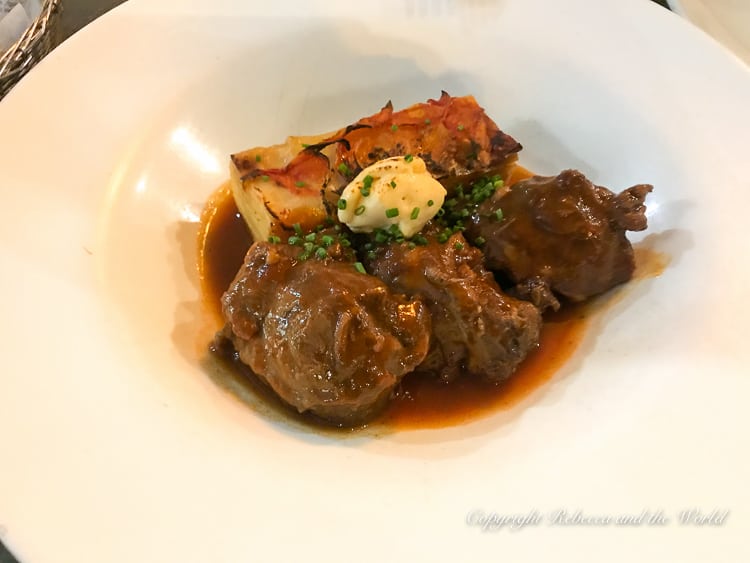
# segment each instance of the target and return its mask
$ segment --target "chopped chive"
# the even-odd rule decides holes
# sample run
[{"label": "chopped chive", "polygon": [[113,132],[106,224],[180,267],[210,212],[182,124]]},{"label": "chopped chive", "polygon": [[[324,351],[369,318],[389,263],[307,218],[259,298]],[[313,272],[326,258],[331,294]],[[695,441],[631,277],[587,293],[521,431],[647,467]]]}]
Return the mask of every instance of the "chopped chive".
[{"label": "chopped chive", "polygon": [[341,246],[346,248],[351,247],[352,242],[348,240],[350,239],[345,238],[341,238],[339,241],[339,243]]},{"label": "chopped chive", "polygon": [[305,241],[310,242],[314,242],[316,238],[316,234],[314,233],[309,233],[304,237]]},{"label": "chopped chive", "polygon": [[346,199],[342,198],[340,198],[337,203],[338,209],[343,210],[345,210],[347,206],[347,202]]},{"label": "chopped chive", "polygon": [[495,219],[499,222],[503,220],[504,216],[502,209],[499,208],[495,211],[494,215]]},{"label": "chopped chive", "polygon": [[354,264],[354,268],[360,273],[365,275],[366,271],[362,263],[360,262],[355,262]]},{"label": "chopped chive", "polygon": [[310,256],[311,255],[310,252],[306,251],[304,251],[298,256],[298,260],[302,261],[306,261]]},{"label": "chopped chive", "polygon": [[444,208],[440,208],[437,213],[437,216],[440,217],[444,216],[445,212],[445,210]]},{"label": "chopped chive", "polygon": [[334,238],[332,236],[328,235],[323,235],[321,238],[321,243],[323,247],[327,247],[331,246],[334,242]]},{"label": "chopped chive", "polygon": [[447,242],[449,236],[445,233],[444,232],[437,235],[436,239],[437,237],[438,242],[443,243]]},{"label": "chopped chive", "polygon": [[301,146],[306,149],[307,148],[311,145],[307,143],[302,143]]},{"label": "chopped chive", "polygon": [[258,154],[255,157],[255,161],[257,162],[261,162],[262,157],[260,156],[262,155]]},{"label": "chopped chive", "polygon": [[416,248],[416,243],[412,241],[411,240],[408,244],[408,248],[414,250],[412,249]]},{"label": "chopped chive", "polygon": [[463,131],[464,129],[464,128],[463,124],[459,124],[457,128],[458,131]]},{"label": "chopped chive", "polygon": [[273,243],[279,243],[281,240],[280,236],[272,235],[268,237],[268,242]]},{"label": "chopped chive", "polygon": [[434,206],[434,201],[429,199],[427,203],[428,207],[430,207]]},{"label": "chopped chive", "polygon": [[413,156],[412,154],[407,154],[406,156],[405,154],[404,160],[408,163],[412,162],[414,157]]},{"label": "chopped chive", "polygon": [[477,246],[481,246],[485,244],[486,243],[486,239],[485,238],[480,236],[475,239],[474,242]]},{"label": "chopped chive", "polygon": [[418,217],[420,212],[420,208],[418,207],[414,207],[410,215],[410,219],[412,220],[416,220]]},{"label": "chopped chive", "polygon": [[360,191],[365,198],[370,195],[372,183],[373,183],[374,179],[371,175],[366,175],[363,179],[363,183]]},{"label": "chopped chive", "polygon": [[269,181],[269,176],[267,175],[263,175],[261,176],[260,177],[261,181],[265,182]]},{"label": "chopped chive", "polygon": [[458,251],[463,250],[464,246],[464,245],[462,242],[458,241],[454,244],[455,251],[456,250]]},{"label": "chopped chive", "polygon": [[303,243],[303,247],[305,251],[310,252],[314,249],[314,245],[313,242],[308,241]]},{"label": "chopped chive", "polygon": [[376,252],[373,250],[369,250],[366,255],[368,259],[373,260],[376,258]]},{"label": "chopped chive", "polygon": [[390,208],[385,211],[386,218],[393,218],[398,216],[399,212],[398,208]]},{"label": "chopped chive", "polygon": [[398,125],[394,124],[392,125],[391,126],[391,131],[393,131],[394,132],[398,130]]},{"label": "chopped chive", "polygon": [[394,189],[398,186],[397,185],[394,179],[390,182],[390,186]]},{"label": "chopped chive", "polygon": [[387,242],[388,238],[388,234],[384,231],[380,230],[378,230],[375,235],[375,241],[380,244]]},{"label": "chopped chive", "polygon": [[346,176],[350,174],[350,170],[347,164],[343,162],[341,163],[340,163],[338,167],[338,171],[343,175]]},{"label": "chopped chive", "polygon": [[297,245],[301,244],[302,240],[301,238],[295,235],[289,237],[288,241],[287,241],[289,245]]},{"label": "chopped chive", "polygon": [[355,215],[358,216],[362,215],[365,211],[365,206],[363,205],[359,205],[355,210]]},{"label": "chopped chive", "polygon": [[293,228],[295,232],[298,236],[302,236],[303,234],[303,232],[300,223],[295,223],[293,226]]},{"label": "chopped chive", "polygon": [[327,257],[327,253],[326,249],[322,247],[318,247],[315,252],[315,253],[318,258],[323,259]]},{"label": "chopped chive", "polygon": [[431,124],[431,119],[428,118],[424,120],[424,123],[428,125]]},{"label": "chopped chive", "polygon": [[296,181],[295,184],[296,187],[304,187],[306,185],[304,181]]},{"label": "chopped chive", "polygon": [[428,240],[423,236],[418,234],[412,238],[413,242],[418,245],[423,246],[428,244]]}]

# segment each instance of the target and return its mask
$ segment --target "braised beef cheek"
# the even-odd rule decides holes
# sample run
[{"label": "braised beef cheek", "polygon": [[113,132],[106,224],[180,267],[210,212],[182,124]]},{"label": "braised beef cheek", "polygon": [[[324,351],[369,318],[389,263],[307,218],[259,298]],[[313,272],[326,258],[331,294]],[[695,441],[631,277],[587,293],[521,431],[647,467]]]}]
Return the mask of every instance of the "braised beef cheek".
[{"label": "braised beef cheek", "polygon": [[485,269],[481,252],[469,245],[460,233],[456,233],[444,243],[437,242],[433,236],[428,236],[428,245],[412,247],[407,244],[391,244],[378,250],[368,266],[374,274],[383,280],[395,291],[423,300],[431,312],[433,336],[429,354],[418,370],[436,373],[446,380],[451,380],[461,375],[476,376],[499,382],[509,377],[530,351],[538,345],[542,314],[531,304],[511,297],[502,292],[492,274]]},{"label": "braised beef cheek", "polygon": [[378,278],[359,272],[351,262],[332,259],[299,261],[294,256],[294,250],[287,245],[258,242],[251,247],[237,276],[222,298],[223,315],[227,323],[219,337],[231,340],[241,359],[285,401],[301,412],[309,412],[338,425],[354,426],[370,420],[385,407],[394,388],[403,377],[423,361],[428,351],[431,328],[429,311],[419,299],[411,299],[393,292]]},{"label": "braised beef cheek", "polygon": [[559,308],[555,295],[574,301],[582,301],[631,279],[635,265],[633,250],[625,232],[643,230],[647,225],[644,202],[646,196],[653,188],[649,185],[636,185],[618,194],[593,184],[579,171],[567,170],[554,177],[534,177],[517,183],[482,203],[474,214],[467,230],[467,237],[482,248],[488,268],[498,272],[516,286],[513,290],[516,295],[530,300],[542,308]]}]

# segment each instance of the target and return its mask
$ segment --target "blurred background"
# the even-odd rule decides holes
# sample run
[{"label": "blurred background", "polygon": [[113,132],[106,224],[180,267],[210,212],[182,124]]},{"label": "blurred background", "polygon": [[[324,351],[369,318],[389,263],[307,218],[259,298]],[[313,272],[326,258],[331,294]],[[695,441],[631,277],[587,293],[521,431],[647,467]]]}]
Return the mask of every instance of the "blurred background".
[{"label": "blurred background", "polygon": [[123,3],[126,0],[63,0],[63,4],[64,8],[60,22],[61,41],[71,35],[76,31],[119,4]]},{"label": "blurred background", "polygon": [[[61,21],[61,27],[62,39],[66,38],[85,25],[126,0],[63,0],[64,6],[64,10]],[[667,7],[667,0],[652,0],[657,3]]]}]

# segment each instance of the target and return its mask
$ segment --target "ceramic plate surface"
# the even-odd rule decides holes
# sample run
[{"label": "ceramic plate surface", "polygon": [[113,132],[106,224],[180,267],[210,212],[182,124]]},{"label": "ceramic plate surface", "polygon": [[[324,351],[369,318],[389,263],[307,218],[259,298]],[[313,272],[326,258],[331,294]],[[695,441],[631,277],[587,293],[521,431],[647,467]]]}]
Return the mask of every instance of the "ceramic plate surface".
[{"label": "ceramic plate surface", "polygon": [[[0,300],[3,360],[0,378],[0,538],[25,563],[147,561],[516,561],[748,561],[750,349],[747,338],[750,239],[746,230],[750,196],[747,133],[750,129],[750,74],[742,64],[682,19],[650,2],[613,0],[393,0],[370,5],[331,1],[254,3],[237,0],[131,0],[71,38],[29,74],[0,105],[1,151]],[[398,108],[439,95],[442,89],[454,95],[473,94],[500,126],[524,144],[520,162],[543,175],[577,167],[596,182],[619,190],[641,181],[655,184],[648,201],[650,229],[633,240],[669,258],[662,276],[635,280],[592,320],[585,341],[552,380],[515,406],[459,427],[336,438],[295,426],[249,407],[215,382],[200,364],[210,332],[202,308],[195,265],[198,218],[208,195],[226,179],[230,152],[278,142],[290,134],[324,132],[376,111],[390,98]],[[529,516],[522,530],[481,530],[492,514]],[[694,509],[714,517],[711,524],[680,523],[679,514]],[[616,518],[649,515],[624,527]],[[565,510],[568,524],[554,519]]]}]

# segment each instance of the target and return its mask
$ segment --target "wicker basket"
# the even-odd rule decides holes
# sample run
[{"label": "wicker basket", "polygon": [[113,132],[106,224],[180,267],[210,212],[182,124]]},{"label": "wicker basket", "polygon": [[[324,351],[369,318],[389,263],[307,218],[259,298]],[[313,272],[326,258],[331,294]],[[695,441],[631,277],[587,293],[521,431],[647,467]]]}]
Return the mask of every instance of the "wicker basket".
[{"label": "wicker basket", "polygon": [[53,49],[59,43],[59,36],[57,32],[57,22],[62,11],[62,0],[44,0],[40,15],[25,31],[21,37],[4,53],[0,57],[0,101],[7,93],[30,69]]}]

